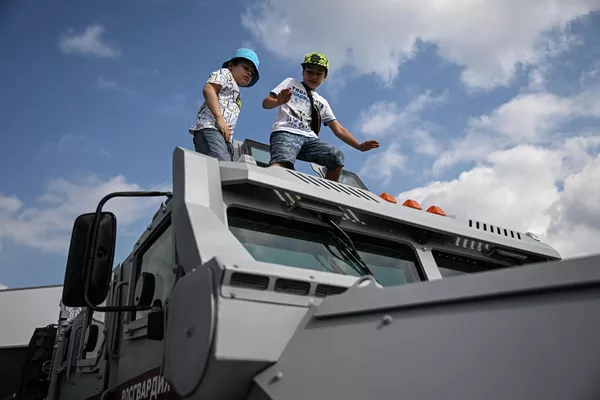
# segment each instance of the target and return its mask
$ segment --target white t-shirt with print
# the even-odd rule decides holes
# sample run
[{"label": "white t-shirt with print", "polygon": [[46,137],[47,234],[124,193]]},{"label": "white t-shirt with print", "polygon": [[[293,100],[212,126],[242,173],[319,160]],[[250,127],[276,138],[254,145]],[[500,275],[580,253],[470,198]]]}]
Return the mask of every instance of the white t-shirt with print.
[{"label": "white t-shirt with print", "polygon": [[[278,107],[278,111],[271,131],[285,131],[309,137],[317,137],[316,133],[311,130],[311,111],[310,100],[304,87],[301,82],[293,78],[287,78],[270,92],[276,96],[284,89],[288,88],[292,88],[292,96],[289,102]],[[322,122],[326,125],[336,119],[329,104],[326,99],[319,95],[316,91],[312,90],[313,99],[321,115]]]},{"label": "white t-shirt with print", "polygon": [[[223,68],[211,73],[206,83],[215,83],[221,85],[221,89],[217,94],[221,112],[230,129],[233,139],[233,135],[242,106],[240,91],[238,84],[235,81],[229,68]],[[189,129],[190,133],[201,129],[210,128],[217,129],[216,125],[216,121],[205,101],[199,109],[195,123]]]}]

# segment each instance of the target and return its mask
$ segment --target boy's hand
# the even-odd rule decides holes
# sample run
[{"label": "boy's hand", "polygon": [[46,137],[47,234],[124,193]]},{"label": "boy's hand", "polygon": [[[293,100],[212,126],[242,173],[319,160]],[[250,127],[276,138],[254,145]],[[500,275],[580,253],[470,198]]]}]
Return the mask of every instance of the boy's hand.
[{"label": "boy's hand", "polygon": [[277,97],[277,104],[280,105],[286,104],[291,98],[292,96],[292,90],[291,88],[287,88],[280,91]]},{"label": "boy's hand", "polygon": [[216,126],[218,129],[222,134],[228,143],[231,139],[231,133],[230,129],[228,125],[222,116],[220,116],[220,117],[216,119]]},{"label": "boy's hand", "polygon": [[378,141],[372,140],[368,140],[364,142],[359,144],[357,148],[358,150],[362,151],[362,152],[371,150],[372,149],[380,147],[380,145]]}]

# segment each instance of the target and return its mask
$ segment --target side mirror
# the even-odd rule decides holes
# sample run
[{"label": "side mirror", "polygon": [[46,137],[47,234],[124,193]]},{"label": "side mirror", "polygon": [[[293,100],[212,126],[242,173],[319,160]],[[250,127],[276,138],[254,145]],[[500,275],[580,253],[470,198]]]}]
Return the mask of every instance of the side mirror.
[{"label": "side mirror", "polygon": [[[74,222],[71,239],[65,275],[62,298],[63,304],[70,307],[85,307],[89,305],[86,299],[85,289],[87,285],[87,299],[92,305],[96,306],[104,301],[108,293],[116,243],[117,220],[114,214],[110,212],[81,214]],[[99,216],[98,223],[94,227],[94,219],[97,214]],[[96,239],[94,244],[94,229],[97,230]]]}]

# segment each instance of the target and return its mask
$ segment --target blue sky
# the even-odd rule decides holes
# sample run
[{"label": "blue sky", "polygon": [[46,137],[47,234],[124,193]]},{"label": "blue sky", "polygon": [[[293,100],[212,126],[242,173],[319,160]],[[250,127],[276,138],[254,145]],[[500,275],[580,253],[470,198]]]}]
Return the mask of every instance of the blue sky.
[{"label": "blue sky", "polygon": [[[364,3],[333,0],[328,2],[258,1],[232,2],[225,11],[216,1],[187,0],[183,1],[145,0],[90,2],[72,1],[44,2],[25,0],[4,2],[0,12],[0,136],[0,285],[15,287],[62,283],[71,225],[76,215],[93,209],[101,196],[113,190],[169,188],[171,179],[171,154],[175,145],[193,149],[188,129],[202,100],[201,89],[208,75],[241,46],[251,46],[261,58],[261,80],[252,88],[243,90],[243,110],[234,136],[267,142],[275,110],[262,110],[261,101],[284,77],[299,77],[302,54],[320,50],[330,57],[332,73],[319,91],[329,101],[339,121],[360,140],[378,139],[383,147],[365,154],[345,146],[326,129],[321,136],[346,152],[347,168],[359,173],[374,193],[385,191],[403,198],[414,198],[426,205],[436,204],[458,217],[472,217],[524,231],[534,230],[567,257],[597,252],[593,244],[600,231],[600,159],[597,154],[600,144],[600,6],[593,0],[564,1],[548,0],[418,3],[406,1]],[[116,209],[120,225],[119,256],[126,254],[154,211],[154,205],[137,206],[123,201]]]}]

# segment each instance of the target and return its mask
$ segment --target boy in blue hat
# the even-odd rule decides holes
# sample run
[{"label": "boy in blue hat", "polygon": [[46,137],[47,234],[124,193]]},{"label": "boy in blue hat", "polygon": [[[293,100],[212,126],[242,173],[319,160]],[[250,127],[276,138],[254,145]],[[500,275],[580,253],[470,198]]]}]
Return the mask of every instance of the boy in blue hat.
[{"label": "boy in blue hat", "polygon": [[255,52],[246,48],[241,48],[236,51],[231,59],[222,64],[222,68],[211,73],[203,89],[204,102],[199,109],[195,123],[190,127],[189,131],[194,137],[195,150],[200,153],[214,157],[222,161],[233,161],[233,155],[232,138],[242,106],[240,87],[253,87],[259,79],[259,58]]},{"label": "boy in blue hat", "polygon": [[319,135],[321,123],[329,127],[338,138],[350,146],[362,152],[371,150],[379,147],[379,143],[374,140],[368,140],[361,143],[351,135],[349,131],[338,122],[327,100],[317,93],[316,89],[322,84],[328,75],[329,65],[327,57],[321,53],[314,52],[306,55],[302,64],[302,82],[292,78],[287,78],[275,88],[271,92],[263,101],[262,105],[264,109],[271,109],[279,107],[272,129],[270,140],[270,166],[279,166],[293,169],[296,159],[315,163],[327,168],[326,178],[334,181],[338,181],[344,165],[344,153],[332,145],[320,139]]}]

